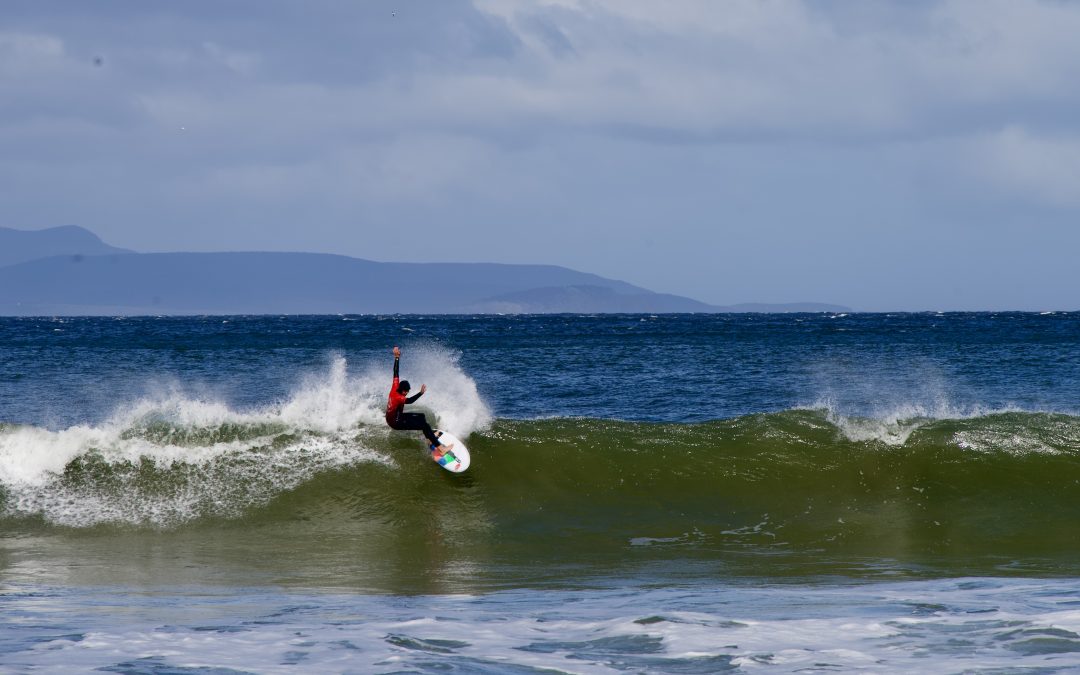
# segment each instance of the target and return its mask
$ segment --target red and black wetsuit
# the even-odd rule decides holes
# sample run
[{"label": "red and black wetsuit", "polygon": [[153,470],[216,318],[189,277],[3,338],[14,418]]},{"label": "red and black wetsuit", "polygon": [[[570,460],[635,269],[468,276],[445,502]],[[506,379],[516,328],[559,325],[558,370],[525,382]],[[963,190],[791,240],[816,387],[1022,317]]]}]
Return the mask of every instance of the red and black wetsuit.
[{"label": "red and black wetsuit", "polygon": [[386,422],[392,428],[398,430],[416,430],[421,431],[433,447],[441,444],[427,420],[425,415],[421,413],[404,413],[404,405],[413,403],[421,396],[422,392],[410,397],[398,391],[399,381],[399,360],[395,357],[392,386],[389,396],[386,412]]}]

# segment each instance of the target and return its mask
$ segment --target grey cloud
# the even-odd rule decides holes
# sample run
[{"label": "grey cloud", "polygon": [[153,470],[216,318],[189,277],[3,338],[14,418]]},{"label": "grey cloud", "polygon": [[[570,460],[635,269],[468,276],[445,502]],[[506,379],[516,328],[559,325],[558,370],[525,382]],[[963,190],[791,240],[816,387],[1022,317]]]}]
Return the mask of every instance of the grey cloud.
[{"label": "grey cloud", "polygon": [[[6,30],[18,38],[62,41],[62,63],[44,76],[13,78],[15,106],[4,115],[9,123],[29,116],[81,116],[93,121],[129,125],[142,113],[153,124],[170,107],[220,121],[241,119],[289,128],[296,107],[330,135],[424,131],[465,133],[495,140],[508,128],[517,138],[561,128],[672,141],[784,140],[798,137],[836,142],[905,139],[992,129],[1018,124],[1075,128],[1077,115],[1045,112],[1080,107],[1080,92],[1070,85],[1080,73],[1080,7],[1041,2],[870,3],[878,12],[795,2],[664,3],[594,2],[567,5],[440,2],[299,4],[274,0],[260,3],[183,3],[104,3],[101,13],[34,14],[21,2]],[[104,54],[106,66],[95,69],[90,65],[95,54]],[[246,132],[242,124],[229,137]]]},{"label": "grey cloud", "polygon": [[[528,84],[561,98],[562,110],[573,120],[603,119],[624,127],[654,127],[697,136],[774,133],[781,137],[838,138],[848,135],[864,139],[934,135],[949,131],[938,120],[974,116],[988,127],[1012,123],[1056,105],[1075,108],[1080,101],[1074,82],[1080,62],[1080,44],[1072,38],[1080,29],[1080,6],[1048,2],[953,2],[927,3],[860,3],[880,10],[859,12],[811,3],[645,3],[601,2],[579,3],[576,15],[561,4],[550,9],[512,3],[495,5],[513,26],[526,25],[537,16],[559,17],[578,57],[572,64],[552,62],[543,78]],[[583,90],[594,92],[595,97],[574,97]],[[620,70],[634,73],[633,77],[618,79]]]},{"label": "grey cloud", "polygon": [[[0,223],[18,226],[87,225],[118,245],[147,249],[265,248],[333,251],[386,260],[403,259],[398,233],[422,243],[408,257],[559,263],[718,303],[815,299],[872,308],[877,298],[933,297],[933,286],[966,273],[984,286],[963,291],[966,305],[1016,286],[955,262],[974,229],[982,233],[980,255],[991,256],[995,232],[1019,250],[1011,225],[1024,217],[1071,245],[1080,242],[1058,226],[1080,206],[1070,179],[1080,135],[1080,4],[1032,0],[873,2],[569,0],[525,3],[495,0],[322,1],[51,2],[8,0],[0,33]],[[926,279],[894,283],[920,255],[928,262]],[[943,251],[926,252],[932,237]]]}]

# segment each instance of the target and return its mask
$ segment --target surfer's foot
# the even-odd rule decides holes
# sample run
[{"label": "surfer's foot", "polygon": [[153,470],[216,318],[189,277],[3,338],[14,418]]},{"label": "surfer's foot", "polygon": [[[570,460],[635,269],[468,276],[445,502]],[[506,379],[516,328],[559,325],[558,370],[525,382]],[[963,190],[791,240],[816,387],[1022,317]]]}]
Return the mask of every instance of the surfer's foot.
[{"label": "surfer's foot", "polygon": [[431,446],[431,450],[433,457],[437,460],[441,458],[452,450],[453,444],[448,445]]}]

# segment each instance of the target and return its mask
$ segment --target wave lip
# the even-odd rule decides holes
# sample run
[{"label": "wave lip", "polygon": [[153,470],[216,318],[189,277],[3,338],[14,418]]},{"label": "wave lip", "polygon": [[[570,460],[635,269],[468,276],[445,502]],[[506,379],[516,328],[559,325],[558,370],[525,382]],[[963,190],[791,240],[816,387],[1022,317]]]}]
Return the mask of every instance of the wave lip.
[{"label": "wave lip", "polygon": [[801,406],[794,409],[820,412],[849,440],[859,442],[878,442],[893,446],[903,446],[917,430],[942,421],[972,420],[1016,413],[1051,414],[1040,411],[1031,411],[1015,406],[992,407],[980,405],[960,406],[940,397],[930,402],[907,402],[878,406],[866,413],[847,413],[831,398],[823,398],[808,406]]}]

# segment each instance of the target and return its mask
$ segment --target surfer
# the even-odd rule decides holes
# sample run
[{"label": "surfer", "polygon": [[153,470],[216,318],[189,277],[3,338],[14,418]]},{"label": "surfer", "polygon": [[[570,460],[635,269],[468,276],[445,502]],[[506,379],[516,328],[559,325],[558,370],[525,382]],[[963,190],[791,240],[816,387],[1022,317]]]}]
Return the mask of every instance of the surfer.
[{"label": "surfer", "polygon": [[407,380],[399,380],[399,371],[400,349],[396,345],[393,349],[394,359],[393,380],[386,411],[386,420],[389,426],[396,430],[416,430],[421,431],[430,444],[430,450],[438,455],[444,454],[453,448],[453,445],[443,445],[432,429],[423,413],[404,413],[404,404],[412,404],[426,392],[426,384],[422,384],[419,393],[412,397],[408,396],[411,386]]}]

